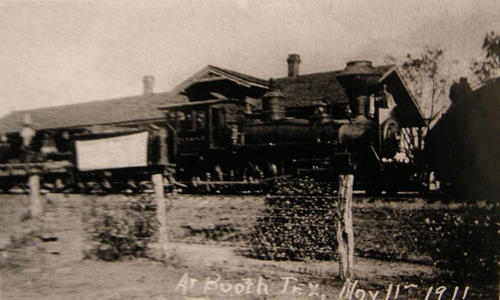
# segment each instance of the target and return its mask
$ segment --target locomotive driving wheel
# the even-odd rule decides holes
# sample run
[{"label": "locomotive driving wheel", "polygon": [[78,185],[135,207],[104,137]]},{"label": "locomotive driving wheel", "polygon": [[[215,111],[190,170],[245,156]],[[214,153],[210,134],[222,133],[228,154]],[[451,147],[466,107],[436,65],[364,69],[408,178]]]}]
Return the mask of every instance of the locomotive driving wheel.
[{"label": "locomotive driving wheel", "polygon": [[399,125],[397,121],[393,118],[389,118],[384,124],[382,132],[382,156],[386,158],[393,158],[399,150],[399,143],[401,134]]}]

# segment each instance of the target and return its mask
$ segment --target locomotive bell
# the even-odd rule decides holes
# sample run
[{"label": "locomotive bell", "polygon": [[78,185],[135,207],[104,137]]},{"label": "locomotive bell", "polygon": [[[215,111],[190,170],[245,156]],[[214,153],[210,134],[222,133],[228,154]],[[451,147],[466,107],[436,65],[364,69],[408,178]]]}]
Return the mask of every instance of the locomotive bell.
[{"label": "locomotive bell", "polygon": [[371,61],[349,61],[347,64],[345,69],[337,75],[337,79],[344,88],[349,99],[350,108],[355,119],[359,120],[366,118],[368,112],[369,100],[370,95],[374,92],[377,87],[378,81],[381,76],[372,65]]}]

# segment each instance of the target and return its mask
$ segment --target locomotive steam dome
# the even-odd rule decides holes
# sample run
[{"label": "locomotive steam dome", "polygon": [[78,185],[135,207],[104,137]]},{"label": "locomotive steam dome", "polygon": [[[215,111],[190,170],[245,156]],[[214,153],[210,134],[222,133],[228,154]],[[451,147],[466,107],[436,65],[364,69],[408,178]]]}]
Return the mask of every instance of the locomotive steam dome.
[{"label": "locomotive steam dome", "polygon": [[337,75],[337,79],[344,88],[349,99],[350,108],[356,120],[365,119],[368,111],[369,99],[370,94],[373,93],[377,86],[379,78],[381,77],[380,73],[373,67],[371,61],[363,60],[358,61],[351,61],[346,64],[346,68]]},{"label": "locomotive steam dome", "polygon": [[264,121],[276,121],[285,118],[285,111],[281,104],[282,101],[285,97],[281,91],[279,86],[274,79],[271,78],[269,81],[269,91],[264,94],[262,98],[263,112]]}]

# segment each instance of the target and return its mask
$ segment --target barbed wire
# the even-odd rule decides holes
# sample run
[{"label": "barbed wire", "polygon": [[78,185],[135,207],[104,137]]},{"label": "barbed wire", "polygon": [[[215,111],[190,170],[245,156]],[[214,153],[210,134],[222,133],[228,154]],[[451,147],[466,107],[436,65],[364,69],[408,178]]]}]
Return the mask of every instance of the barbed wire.
[{"label": "barbed wire", "polygon": [[[168,242],[184,244],[208,245],[211,246],[230,246],[235,247],[239,249],[244,249],[253,250],[254,248],[252,244],[244,243],[225,242],[217,241],[210,242],[206,241],[200,242],[202,241],[194,241],[175,239],[169,239]],[[258,248],[278,251],[289,250],[296,252],[306,252],[329,253],[337,253],[336,249],[325,250],[326,246],[319,249],[301,249],[297,247],[287,247],[265,246],[259,245]]]},{"label": "barbed wire", "polygon": [[[243,207],[231,206],[232,204],[209,206],[214,203],[190,206],[174,206],[173,209],[202,209],[188,214],[196,216],[192,226],[200,228],[184,237],[174,239],[173,242],[225,246],[232,247],[239,251],[251,251],[250,255],[268,257],[272,259],[275,252],[288,251],[299,253],[326,254],[336,257],[337,253],[336,246],[315,248],[317,244],[313,245],[317,240],[307,240],[302,234],[307,235],[307,231],[301,231],[300,228],[318,228],[335,233],[338,217],[336,202],[338,196],[282,195],[271,196],[278,201],[286,198],[303,199],[324,199],[318,203],[326,203],[331,207],[299,207],[292,204],[287,207],[266,206],[260,203],[254,207],[250,205]],[[422,249],[421,242],[430,232],[443,230],[451,223],[440,217],[434,217],[423,212],[421,207],[409,208],[402,208],[390,206],[381,207],[352,207],[354,237],[361,236],[364,240],[359,244],[355,244],[355,252],[357,256],[386,259],[393,259],[412,262],[422,262],[429,259],[426,250]],[[304,244],[304,249],[297,246],[291,247],[275,245],[267,246],[265,242],[257,245],[251,244],[251,233],[279,233],[289,228],[299,234],[299,238]],[[215,216],[211,215],[215,211],[228,211],[230,215]],[[290,236],[282,237],[288,243],[293,241],[294,237]],[[200,220],[206,220],[212,224],[196,225]],[[212,231],[221,230],[222,235],[211,235]],[[177,226],[174,219],[169,221],[170,226]],[[446,209],[447,213],[453,214],[456,209]],[[235,231],[227,230],[224,226],[232,227]],[[236,209],[247,213],[233,213]],[[202,241],[188,241],[199,237]],[[492,226],[499,226],[492,220]],[[273,226],[281,227],[278,231]],[[323,200],[331,198],[331,202]]]},{"label": "barbed wire", "polygon": [[[291,206],[285,208],[275,207],[255,208],[253,209],[257,211],[268,210],[279,210],[288,211],[293,209],[294,210],[318,211],[327,211],[336,209],[336,206],[332,206],[331,208],[304,208],[296,206],[291,205]],[[227,206],[173,206],[170,208],[181,209],[191,209],[195,208],[212,209],[223,209],[227,210],[228,208]],[[241,209],[236,207],[233,209]]]},{"label": "barbed wire", "polygon": [[[310,227],[316,228],[331,227],[335,227],[336,224],[320,224],[322,225],[314,224],[308,224],[305,226]],[[287,222],[289,223],[282,223],[279,225],[285,225],[298,226],[302,226],[306,225],[303,223],[293,223]],[[269,222],[259,221],[256,222],[256,224],[260,224],[269,225]],[[213,229],[215,228],[211,228],[209,229]]]}]

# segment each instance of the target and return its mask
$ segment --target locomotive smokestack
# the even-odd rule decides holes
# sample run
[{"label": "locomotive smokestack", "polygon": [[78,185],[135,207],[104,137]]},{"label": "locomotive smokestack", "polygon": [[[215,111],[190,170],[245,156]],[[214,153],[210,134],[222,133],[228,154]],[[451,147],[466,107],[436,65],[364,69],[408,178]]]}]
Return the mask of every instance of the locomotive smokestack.
[{"label": "locomotive smokestack", "polygon": [[143,95],[145,96],[152,95],[154,91],[154,86],[155,80],[154,76],[148,75],[147,75],[143,77],[143,82],[144,88]]},{"label": "locomotive smokestack", "polygon": [[350,61],[346,63],[346,67],[344,71],[344,72],[361,73],[369,73],[373,72],[373,69],[372,62],[368,60],[359,60],[355,61]]},{"label": "locomotive smokestack", "polygon": [[337,75],[337,79],[345,90],[350,102],[350,108],[355,118],[356,119],[361,120],[366,119],[367,115],[368,115],[370,94],[373,93],[377,86],[378,80],[381,76],[373,67],[371,61],[361,60],[363,61],[352,61],[348,62],[345,69]]},{"label": "locomotive smokestack", "polygon": [[289,54],[288,59],[287,57],[288,69],[288,77],[297,77],[299,74],[299,66],[301,61],[300,56],[299,54]]}]

